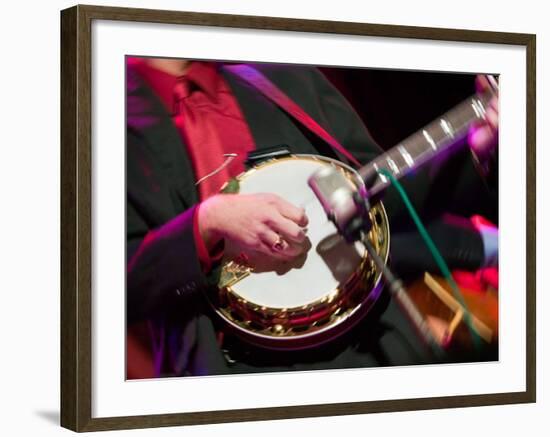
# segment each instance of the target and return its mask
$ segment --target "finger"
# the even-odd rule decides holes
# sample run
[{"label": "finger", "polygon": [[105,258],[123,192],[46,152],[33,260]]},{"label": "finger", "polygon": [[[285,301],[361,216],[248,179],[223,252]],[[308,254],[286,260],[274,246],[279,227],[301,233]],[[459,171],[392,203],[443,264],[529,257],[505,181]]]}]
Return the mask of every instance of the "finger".
[{"label": "finger", "polygon": [[489,155],[491,151],[496,140],[496,133],[489,125],[485,124],[486,125],[479,126],[471,130],[469,133],[468,141],[472,149],[479,157],[483,158]]},{"label": "finger", "polygon": [[306,252],[306,247],[303,246],[303,244],[289,243],[287,248],[286,248],[284,253],[288,255],[292,260],[305,252]]},{"label": "finger", "polygon": [[283,216],[292,221],[298,225],[303,227],[307,226],[308,222],[309,222],[305,212],[304,208],[298,207],[288,202],[283,199],[279,198],[276,204],[279,211]]},{"label": "finger", "polygon": [[476,76],[475,80],[475,84],[477,92],[483,92],[488,89],[491,88],[495,90],[498,86],[497,82],[494,76],[485,74],[481,74]]},{"label": "finger", "polygon": [[488,79],[486,75],[477,75],[475,79],[475,83],[476,89],[478,92],[482,92],[489,88],[490,84]]},{"label": "finger", "polygon": [[[292,258],[284,253],[280,253],[272,250],[267,244],[263,243],[258,247],[253,250],[256,255],[252,256],[256,263],[258,263],[258,257],[260,257],[260,262],[265,263],[266,260],[276,260],[282,262],[286,262],[291,260]],[[267,259],[261,260],[264,256]]]},{"label": "finger", "polygon": [[265,254],[282,260],[286,260],[291,259],[294,255],[295,250],[289,250],[289,243],[277,233],[270,229],[266,227],[266,229],[259,234],[260,239],[262,243],[260,250]]},{"label": "finger", "polygon": [[493,97],[490,101],[489,106],[493,109],[498,113],[498,107],[499,99],[497,97]]},{"label": "finger", "polygon": [[498,99],[494,98],[488,103],[486,110],[482,118],[478,120],[472,125],[476,128],[488,125],[494,131],[498,130],[499,120]]},{"label": "finger", "polygon": [[276,248],[276,246],[271,247],[272,252],[276,254],[281,258],[288,260],[290,260],[296,257],[304,252],[305,248],[303,245],[298,244],[294,243],[290,243],[285,240],[283,240],[282,248]]},{"label": "finger", "polygon": [[498,129],[499,119],[498,115],[498,111],[493,108],[494,107],[489,107],[489,108],[486,112],[486,116],[485,118],[488,125],[495,131]]},{"label": "finger", "polygon": [[293,221],[281,215],[279,216],[271,217],[269,224],[273,230],[282,236],[282,237],[290,242],[301,243],[305,240],[306,236],[304,230]]}]

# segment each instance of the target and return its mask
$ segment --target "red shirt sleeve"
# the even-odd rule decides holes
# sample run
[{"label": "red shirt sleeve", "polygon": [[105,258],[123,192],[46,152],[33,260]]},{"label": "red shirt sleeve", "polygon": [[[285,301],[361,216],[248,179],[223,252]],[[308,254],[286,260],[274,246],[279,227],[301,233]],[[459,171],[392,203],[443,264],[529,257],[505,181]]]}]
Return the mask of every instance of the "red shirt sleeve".
[{"label": "red shirt sleeve", "polygon": [[198,212],[201,205],[199,204],[195,209],[193,219],[193,230],[196,249],[203,272],[208,273],[211,269],[213,264],[221,259],[223,255],[223,244],[218,245],[214,250],[214,254],[210,254],[203,240],[199,230],[199,225]]}]

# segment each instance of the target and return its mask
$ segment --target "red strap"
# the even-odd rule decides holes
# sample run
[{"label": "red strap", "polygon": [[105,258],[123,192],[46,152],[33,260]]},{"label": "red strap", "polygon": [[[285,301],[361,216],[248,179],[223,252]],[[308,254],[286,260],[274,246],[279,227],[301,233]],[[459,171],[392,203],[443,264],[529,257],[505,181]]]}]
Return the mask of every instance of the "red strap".
[{"label": "red strap", "polygon": [[299,106],[274,84],[260,72],[249,65],[241,64],[237,65],[229,65],[223,67],[227,70],[238,76],[253,86],[285,111],[292,116],[304,126],[322,139],[338,152],[349,160],[349,161],[360,168],[361,165],[358,160],[349,152],[332,136]]}]

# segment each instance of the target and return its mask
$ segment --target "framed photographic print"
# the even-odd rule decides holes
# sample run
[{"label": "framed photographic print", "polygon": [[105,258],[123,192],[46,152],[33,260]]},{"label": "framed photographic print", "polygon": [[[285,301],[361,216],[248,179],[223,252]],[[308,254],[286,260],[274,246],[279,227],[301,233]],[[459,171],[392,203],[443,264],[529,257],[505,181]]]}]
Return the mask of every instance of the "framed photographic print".
[{"label": "framed photographic print", "polygon": [[88,6],[76,6],[61,12],[62,207],[61,426],[80,431],[211,423],[530,402],[535,401],[535,35]]}]

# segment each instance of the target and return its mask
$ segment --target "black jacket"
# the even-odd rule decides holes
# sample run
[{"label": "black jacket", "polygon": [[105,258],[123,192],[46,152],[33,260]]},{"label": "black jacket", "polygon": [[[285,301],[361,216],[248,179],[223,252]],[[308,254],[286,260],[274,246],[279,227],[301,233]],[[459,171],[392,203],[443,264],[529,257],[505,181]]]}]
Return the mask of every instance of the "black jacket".
[{"label": "black jacket", "polygon": [[[184,144],[163,105],[134,70],[128,69],[127,74],[127,316],[128,323],[150,317],[162,317],[170,309],[194,309],[201,306],[201,289],[207,282],[200,266],[193,236],[193,214],[198,198],[194,183],[195,175]],[[379,154],[380,150],[351,106],[317,69],[306,67],[293,67],[258,65],[260,70],[364,164]],[[292,152],[321,154],[338,158],[331,147],[305,129],[286,113],[239,78],[222,69],[225,79],[234,93],[248,123],[257,148],[264,148],[284,144],[289,146]],[[413,181],[405,181],[415,204],[429,218],[438,216],[443,203],[434,201],[433,192],[442,191],[449,204],[471,190],[471,186],[481,186],[469,159],[464,159],[457,172],[468,175],[451,185],[442,188],[439,180],[445,168],[435,165],[418,174]],[[480,238],[470,232],[458,239],[460,248],[453,244],[444,251],[449,256],[462,260],[465,266],[478,267],[481,261],[482,253]],[[386,204],[391,219],[398,226],[404,220],[395,193],[389,192]],[[399,246],[399,236],[392,236],[394,246]]]},{"label": "black jacket", "polygon": [[[128,70],[127,119],[127,245],[128,275],[127,279],[129,320],[134,320],[174,299],[185,300],[206,282],[199,264],[193,236],[192,221],[194,206],[198,200],[193,169],[182,140],[162,104],[134,71]],[[351,107],[317,70],[303,67],[290,69],[286,68],[260,67],[283,90],[363,162],[367,162],[381,152]],[[335,156],[331,148],[305,130],[283,111],[238,78],[225,71],[225,78],[233,91],[249,124],[253,138],[258,149],[285,144],[295,153],[311,153]]]}]

